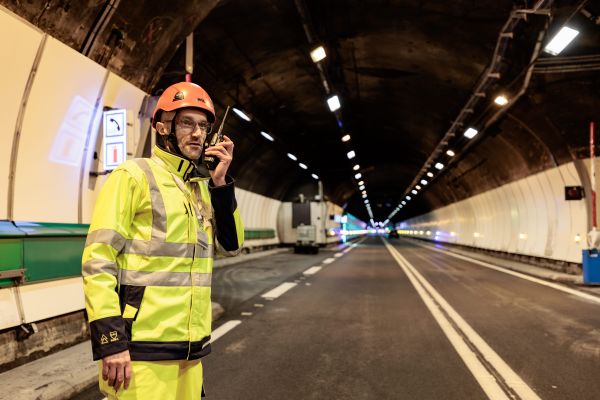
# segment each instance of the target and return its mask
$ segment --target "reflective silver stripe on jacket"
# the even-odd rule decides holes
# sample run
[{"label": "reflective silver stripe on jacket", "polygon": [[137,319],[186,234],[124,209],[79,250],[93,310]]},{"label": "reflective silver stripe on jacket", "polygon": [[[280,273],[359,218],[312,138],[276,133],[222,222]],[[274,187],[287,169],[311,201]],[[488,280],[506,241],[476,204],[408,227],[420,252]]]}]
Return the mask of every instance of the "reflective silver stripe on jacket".
[{"label": "reflective silver stripe on jacket", "polygon": [[158,286],[181,287],[197,286],[206,287],[211,287],[212,273],[206,273],[174,272],[148,271],[121,270],[120,285],[142,286]]},{"label": "reflective silver stripe on jacket", "polygon": [[133,254],[149,256],[175,257],[190,258],[194,257],[199,258],[203,258],[212,257],[213,253],[213,245],[207,247],[191,243],[177,243],[154,240],[146,241],[133,239],[135,240],[127,240],[122,252],[125,254]]},{"label": "reflective silver stripe on jacket", "polygon": [[[203,231],[197,230],[197,244],[166,242],[167,217],[163,199],[149,162],[147,159],[136,159],[135,161],[140,167],[146,176],[150,190],[153,222],[152,223],[152,232],[150,241],[137,240],[127,240],[122,253],[131,254],[136,254],[150,256],[159,256],[193,258],[191,257],[204,258],[213,257],[214,253],[213,245],[208,245],[208,235]],[[167,168],[164,162],[158,158],[152,158],[165,168]],[[194,205],[196,212],[198,213],[197,205]],[[185,187],[179,189],[186,192]],[[178,183],[177,178],[174,182]]]},{"label": "reflective silver stripe on jacket", "polygon": [[151,199],[152,217],[152,229],[151,238],[163,241],[166,239],[167,225],[167,220],[166,211],[163,199],[151,168],[147,159],[135,159],[135,161],[145,174],[149,185],[149,190]]},{"label": "reflective silver stripe on jacket", "polygon": [[122,250],[125,244],[126,240],[123,236],[116,231],[111,229],[99,229],[88,233],[85,245],[86,247],[94,243],[97,243],[109,245],[118,251]]},{"label": "reflective silver stripe on jacket", "polygon": [[107,273],[116,277],[118,273],[118,268],[117,264],[113,262],[100,259],[92,259],[82,264],[82,276],[84,277],[100,273]]}]

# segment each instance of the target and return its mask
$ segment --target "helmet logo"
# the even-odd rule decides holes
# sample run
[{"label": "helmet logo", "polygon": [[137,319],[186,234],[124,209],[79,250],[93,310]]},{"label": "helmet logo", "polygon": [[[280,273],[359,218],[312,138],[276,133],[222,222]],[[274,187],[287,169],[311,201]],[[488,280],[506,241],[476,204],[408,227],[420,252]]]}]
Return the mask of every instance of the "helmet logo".
[{"label": "helmet logo", "polygon": [[200,102],[206,103],[206,101],[202,98],[198,98],[196,99]]},{"label": "helmet logo", "polygon": [[173,101],[177,101],[185,99],[183,98],[185,97],[183,92],[179,91],[174,96]]}]

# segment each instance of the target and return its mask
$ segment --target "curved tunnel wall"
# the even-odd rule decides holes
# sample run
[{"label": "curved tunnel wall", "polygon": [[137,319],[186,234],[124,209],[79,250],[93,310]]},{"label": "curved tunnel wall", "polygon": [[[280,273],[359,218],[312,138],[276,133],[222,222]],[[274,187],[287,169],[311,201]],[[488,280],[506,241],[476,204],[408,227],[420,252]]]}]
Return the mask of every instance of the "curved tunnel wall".
[{"label": "curved tunnel wall", "polygon": [[586,204],[584,200],[572,201],[565,201],[565,186],[583,185],[573,162],[507,184],[403,222],[397,226],[403,234],[445,242],[498,251],[579,263],[581,262],[581,251],[585,246],[588,228]]}]

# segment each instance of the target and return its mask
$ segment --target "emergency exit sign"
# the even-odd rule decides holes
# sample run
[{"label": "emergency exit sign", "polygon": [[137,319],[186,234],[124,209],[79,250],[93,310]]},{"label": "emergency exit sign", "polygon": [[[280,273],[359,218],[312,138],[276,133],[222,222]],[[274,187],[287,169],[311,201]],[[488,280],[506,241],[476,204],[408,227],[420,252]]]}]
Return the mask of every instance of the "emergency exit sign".
[{"label": "emergency exit sign", "polygon": [[104,155],[104,166],[105,170],[113,170],[125,161],[127,152],[126,146],[127,140],[126,132],[127,120],[126,109],[114,109],[103,112],[103,133]]}]

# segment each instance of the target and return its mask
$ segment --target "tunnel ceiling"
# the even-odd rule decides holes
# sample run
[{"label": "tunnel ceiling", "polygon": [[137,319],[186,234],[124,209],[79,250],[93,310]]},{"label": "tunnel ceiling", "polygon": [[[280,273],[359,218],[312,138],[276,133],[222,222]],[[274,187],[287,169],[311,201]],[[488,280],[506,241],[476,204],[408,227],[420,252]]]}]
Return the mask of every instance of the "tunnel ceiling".
[{"label": "tunnel ceiling", "polygon": [[[193,81],[205,87],[216,103],[218,119],[227,104],[243,109],[252,119],[249,123],[231,115],[224,130],[237,142],[232,172],[241,188],[281,200],[293,200],[300,192],[310,197],[317,193],[317,181],[311,177],[312,172],[322,179],[325,196],[366,222],[369,218],[352,167],[359,164],[376,222],[384,220],[403,198],[412,182],[447,132],[487,72],[501,32],[513,10],[551,4],[551,15],[528,13],[515,24],[509,39],[502,42],[496,61],[498,75],[486,85],[482,98],[464,120],[459,133],[451,137],[437,161],[447,166],[430,181],[428,186],[392,219],[396,222],[586,155],[588,122],[598,117],[600,80],[600,0],[578,1],[515,1],[503,0],[409,1],[269,0],[179,1],[12,1],[0,0],[7,8],[153,95],[185,77],[185,36],[194,33],[194,62]],[[557,57],[541,52],[532,60],[532,56],[565,22],[581,31],[574,43]],[[308,51],[320,44],[326,48],[327,58],[320,63],[321,72],[311,60]],[[498,93],[519,99],[504,110],[492,103]],[[325,99],[332,94],[340,96],[342,107],[335,113],[330,112]],[[480,127],[480,134],[470,141],[462,136],[463,129],[471,125]],[[266,131],[276,139],[268,142],[259,131]],[[450,147],[458,154],[450,158],[443,153]],[[345,156],[351,149],[357,153],[352,161]],[[296,163],[285,155],[289,152],[299,157]],[[308,165],[307,171],[298,167],[298,161]],[[348,133],[351,141],[340,141]]]}]

